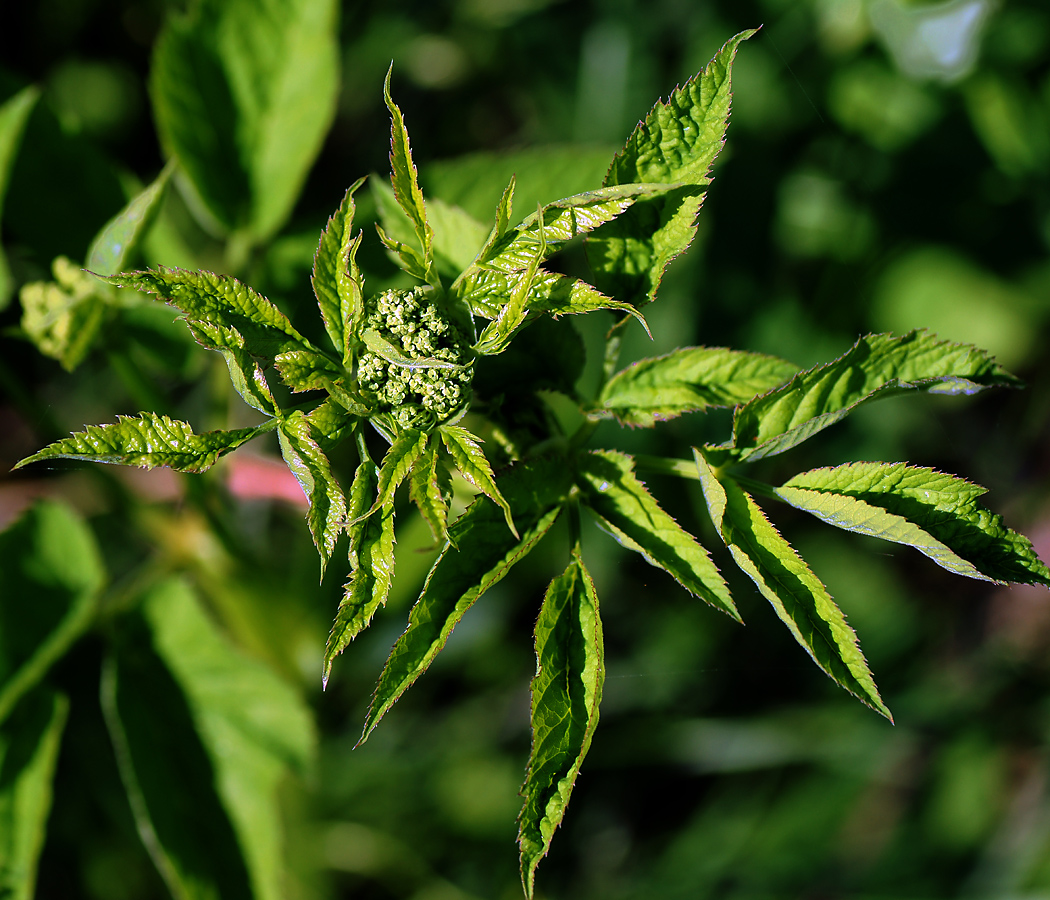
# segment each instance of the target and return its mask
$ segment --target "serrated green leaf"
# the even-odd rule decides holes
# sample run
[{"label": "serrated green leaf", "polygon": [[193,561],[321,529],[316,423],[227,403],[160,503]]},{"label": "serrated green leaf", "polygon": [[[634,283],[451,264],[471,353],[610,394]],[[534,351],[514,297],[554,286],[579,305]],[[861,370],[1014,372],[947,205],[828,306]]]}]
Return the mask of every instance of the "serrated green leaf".
[{"label": "serrated green leaf", "polygon": [[664,356],[638,361],[610,378],[598,399],[599,409],[611,412],[621,423],[635,426],[652,427],[655,423],[687,413],[701,411],[709,407],[732,406],[745,402],[783,383],[799,370],[794,364],[771,356],[721,348],[687,347],[677,349]]},{"label": "serrated green leaf", "polygon": [[391,63],[384,84],[384,98],[391,117],[391,148],[390,155],[392,188],[399,204],[413,224],[415,236],[422,251],[422,262],[425,280],[436,287],[441,285],[434,267],[433,233],[427,221],[427,215],[422,193],[418,183],[418,176],[412,157],[408,135],[401,112],[390,96],[390,85],[393,67]]},{"label": "serrated green leaf", "polygon": [[267,2],[262,6],[252,0],[206,0],[193,5],[190,16],[171,15],[155,46],[150,77],[151,99],[160,139],[168,155],[177,159],[195,205],[227,231],[246,230],[253,242],[264,241],[275,234],[290,213],[334,115],[338,86],[337,4],[332,0],[306,0],[294,3]]},{"label": "serrated green leaf", "polygon": [[376,500],[365,515],[371,515],[381,507],[392,503],[396,490],[408,475],[416,461],[426,450],[430,437],[427,433],[417,429],[408,428],[403,430],[387,450],[379,471]]},{"label": "serrated green leaf", "polygon": [[99,289],[100,285],[64,256],[53,259],[52,268],[55,282],[35,282],[24,285],[19,293],[23,312],[21,322],[22,329],[42,353],[60,362],[67,371],[73,371],[83,360],[91,349],[107,317],[108,304]]},{"label": "serrated green leaf", "polygon": [[[5,195],[26,123],[40,95],[40,90],[35,86],[27,86],[0,105],[0,214],[2,214]],[[6,308],[14,291],[15,286],[4,252],[0,246],[0,310]]]},{"label": "serrated green leaf", "polygon": [[1028,539],[1006,527],[1001,516],[991,512],[976,502],[986,489],[954,476],[902,463],[853,463],[832,468],[822,468],[799,474],[774,491],[780,498],[836,527],[912,546],[949,571],[969,577],[992,581],[1050,585],[1050,571],[1038,557]]},{"label": "serrated green leaf", "polygon": [[726,584],[706,550],[667,513],[663,510],[634,473],[634,465],[631,456],[614,451],[592,451],[578,456],[578,483],[583,501],[596,513],[606,529],[623,545],[642,554],[649,563],[666,571],[690,593],[741,621]]},{"label": "serrated green leaf", "polygon": [[430,529],[435,541],[442,544],[448,540],[447,522],[448,516],[448,505],[441,487],[439,475],[440,469],[437,446],[433,445],[417,459],[412,471],[409,483],[411,500],[417,507]]},{"label": "serrated green leaf", "polygon": [[380,224],[376,222],[375,227],[380,240],[389,252],[395,262],[408,274],[420,280],[426,280],[427,269],[424,261],[417,251],[410,245],[388,235]]},{"label": "serrated green leaf", "polygon": [[333,446],[341,442],[344,437],[353,430],[357,417],[350,413],[334,398],[330,397],[306,415],[322,446]]},{"label": "serrated green leaf", "polygon": [[[476,255],[475,261],[487,258],[492,250],[501,240],[510,228],[513,211],[513,199],[516,186],[516,175],[511,175],[510,179],[500,198],[497,208],[493,225],[488,235]],[[464,271],[469,267],[464,265],[460,271]]]},{"label": "serrated green leaf", "polygon": [[916,390],[949,394],[972,394],[988,387],[1020,384],[1017,379],[999,366],[986,352],[972,346],[944,341],[921,329],[898,337],[887,334],[865,335],[837,360],[797,374],[786,384],[741,406],[734,415],[732,452],[742,460],[758,459],[785,451],[840,420],[864,403],[897,393]]},{"label": "serrated green leaf", "polygon": [[393,648],[377,685],[361,739],[365,740],[382,716],[430,665],[462,617],[479,596],[503,578],[514,564],[526,556],[554,523],[571,486],[569,467],[561,456],[529,460],[510,469],[499,478],[500,488],[522,530],[520,540],[502,527],[503,511],[487,498],[479,497],[449,529],[450,541],[431,570],[421,594],[411,612],[408,626]]},{"label": "serrated green leaf", "polygon": [[51,805],[52,787],[63,729],[67,718],[69,704],[66,696],[39,689],[24,698],[13,716],[0,727],[0,890],[0,895],[7,900],[33,900],[38,862],[44,844],[46,824]]},{"label": "serrated green leaf", "polygon": [[346,372],[338,365],[316,351],[297,349],[282,352],[275,357],[274,364],[286,385],[294,392],[326,389],[334,382],[347,379]]},{"label": "serrated green leaf", "polygon": [[672,93],[666,102],[658,102],[631,135],[623,149],[616,155],[603,184],[608,186],[642,182],[661,183],[682,182],[684,186],[662,197],[637,202],[631,209],[588,239],[588,258],[598,277],[598,288],[640,306],[653,299],[667,265],[691,245],[696,233],[696,217],[704,198],[712,164],[724,144],[731,102],[731,68],[740,43],[756,33],[750,29],[730,39],[702,72]]},{"label": "serrated green leaf", "polygon": [[366,179],[360,178],[348,189],[337,211],[331,217],[322,233],[314,260],[311,281],[326,330],[345,367],[352,365],[353,341],[349,338],[356,333],[364,319],[364,279],[355,259],[362,235],[353,236],[353,221],[356,209],[353,196]]},{"label": "serrated green leaf", "polygon": [[737,564],[754,583],[798,642],[825,673],[850,693],[892,721],[892,716],[882,701],[855,634],[822,583],[768,520],[753,499],[731,478],[717,476],[700,449],[693,449],[707,506],[717,530]]},{"label": "serrated green leaf", "polygon": [[322,579],[336,542],[346,520],[346,501],[327,457],[318,444],[309,419],[300,411],[295,411],[281,422],[277,431],[283,458],[303,490],[309,503],[307,521],[321,560],[321,575]]},{"label": "serrated green leaf", "polygon": [[88,252],[86,268],[93,273],[100,275],[114,275],[122,271],[128,263],[154,221],[164,200],[174,165],[169,163],[152,183],[129,202],[120,213],[108,222],[94,239]]},{"label": "serrated green leaf", "polygon": [[602,630],[594,584],[577,552],[566,570],[551,582],[535,625],[537,668],[531,687],[532,748],[522,793],[524,804],[518,821],[522,881],[527,898],[532,898],[536,866],[548,850],[555,831],[563,819],[571,793],[597,724],[604,677],[604,654]]},{"label": "serrated green leaf", "polygon": [[129,287],[154,295],[182,311],[191,322],[204,322],[232,328],[242,335],[248,352],[261,359],[271,361],[281,352],[298,349],[316,350],[291,324],[287,317],[268,299],[231,276],[166,268],[161,267],[155,270],[136,271],[108,277],[103,280],[120,287]]},{"label": "serrated green leaf", "polygon": [[358,467],[348,501],[348,530],[350,542],[348,555],[352,574],[346,584],[325,649],[322,683],[326,688],[334,660],[360,632],[367,628],[379,607],[385,604],[392,583],[394,567],[394,510],[392,502],[383,507],[378,515],[365,516],[371,505],[376,486],[377,473],[373,461],[365,455]]},{"label": "serrated green leaf", "polygon": [[[433,250],[435,265],[439,273],[454,278],[471,265],[485,241],[486,231],[484,225],[468,213],[456,206],[434,198],[425,201],[426,216],[433,235]],[[371,188],[384,233],[403,246],[415,241],[414,225],[404,213],[392,189],[380,180],[376,179],[371,182]],[[422,260],[415,254],[415,258],[422,266]]]},{"label": "serrated green leaf", "polygon": [[41,501],[32,506],[0,536],[0,634],[4,635],[0,651],[0,722],[4,721],[21,697],[34,687],[93,621],[105,575],[102,560],[92,533],[76,513],[59,502]]},{"label": "serrated green leaf", "polygon": [[187,322],[191,333],[198,344],[208,349],[222,353],[227,365],[232,384],[237,392],[248,405],[269,416],[278,416],[280,411],[272,394],[261,365],[247,350],[243,336],[233,328],[210,322],[197,320]]},{"label": "serrated green leaf", "polygon": [[474,435],[461,426],[445,425],[438,429],[443,442],[460,472],[470,483],[496,503],[503,510],[507,527],[517,538],[518,532],[512,518],[511,509],[499,490],[490,464]]},{"label": "serrated green leaf", "polygon": [[268,428],[264,426],[227,431],[209,431],[196,435],[189,424],[157,413],[147,412],[135,417],[119,416],[117,423],[105,425],[89,425],[86,430],[55,442],[16,464],[15,469],[39,461],[61,458],[139,466],[143,468],[166,466],[181,472],[196,473],[206,471],[222,456],[242,445]]}]

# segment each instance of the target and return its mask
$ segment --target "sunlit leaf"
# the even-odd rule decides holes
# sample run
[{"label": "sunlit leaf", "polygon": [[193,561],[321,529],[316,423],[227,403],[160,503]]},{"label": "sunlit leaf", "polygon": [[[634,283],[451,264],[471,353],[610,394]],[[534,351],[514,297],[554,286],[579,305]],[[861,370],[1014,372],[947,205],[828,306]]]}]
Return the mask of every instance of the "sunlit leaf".
[{"label": "sunlit leaf", "polygon": [[450,541],[428,575],[423,591],[410,613],[408,627],[395,644],[379,679],[362,735],[363,741],[387,711],[433,661],[464,614],[480,595],[502,579],[513,565],[525,557],[554,523],[571,485],[569,469],[562,457],[534,459],[509,469],[498,481],[522,533],[520,539],[503,528],[503,511],[487,498],[479,497],[449,529]]},{"label": "sunlit leaf", "polygon": [[326,455],[319,447],[309,419],[300,411],[295,411],[280,423],[278,435],[283,458],[309,501],[308,524],[321,561],[321,573],[322,577],[346,518],[346,501]]},{"label": "sunlit leaf", "polygon": [[555,831],[563,819],[570,796],[596,726],[604,678],[604,649],[597,597],[592,579],[577,552],[564,573],[553,580],[545,596],[535,627],[537,670],[531,685],[532,749],[522,793],[525,802],[519,818],[519,839],[522,881],[527,897],[532,898],[536,866],[548,850]]},{"label": "sunlit leaf", "polygon": [[578,458],[579,484],[584,502],[597,514],[605,528],[623,545],[642,554],[648,562],[666,571],[688,591],[739,621],[740,617],[724,580],[705,549],[668,514],[662,509],[634,474],[631,456],[614,451],[596,451],[583,454]]},{"label": "sunlit leaf", "polygon": [[864,703],[892,720],[890,713],[882,701],[855,634],[822,583],[767,519],[754,500],[729,477],[721,477],[711,468],[702,451],[693,449],[707,506],[717,530],[737,564],[754,583],[798,642],[826,674]]},{"label": "sunlit leaf", "polygon": [[97,610],[99,593],[104,579],[103,563],[93,535],[81,519],[65,505],[51,501],[42,501],[32,506],[0,536],[0,634],[4,635],[0,649],[0,723],[6,718],[20,698],[35,685],[91,624]]},{"label": "sunlit leaf", "polygon": [[189,329],[197,343],[206,348],[220,352],[226,361],[232,384],[244,401],[250,406],[269,416],[277,416],[279,410],[261,366],[255,357],[247,350],[243,336],[233,328],[210,322],[197,320],[188,323]]},{"label": "sunlit leaf", "polygon": [[410,497],[429,526],[435,541],[442,544],[448,540],[447,524],[448,514],[448,506],[440,482],[441,467],[438,457],[438,447],[432,444],[426,452],[417,459],[409,480]]},{"label": "sunlit leaf", "polygon": [[854,463],[832,468],[817,469],[797,475],[776,490],[776,494],[791,505],[807,511],[835,527],[914,547],[939,565],[957,574],[990,581],[1050,585],[1050,571],[1035,553],[1030,540],[1006,527],[1002,519],[976,502],[987,490],[964,479],[904,463]]},{"label": "sunlit leaf", "polygon": [[44,842],[46,825],[52,799],[52,785],[59,753],[60,742],[68,712],[68,701],[65,696],[39,689],[25,696],[12,716],[0,728],[0,873],[0,895],[9,900],[31,900],[34,896],[38,861]]},{"label": "sunlit leaf", "polygon": [[704,198],[704,188],[711,182],[710,169],[724,143],[731,101],[731,68],[740,43],[756,33],[750,29],[730,39],[702,72],[674,91],[666,101],[658,102],[615,157],[603,184],[609,186],[636,183],[681,183],[685,185],[659,198],[640,200],[631,209],[588,239],[588,255],[592,268],[599,274],[598,287],[610,294],[641,305],[653,299],[668,263],[690,246],[696,234],[695,219]]},{"label": "sunlit leaf", "polygon": [[314,260],[312,275],[312,284],[326,330],[345,366],[351,362],[352,342],[348,338],[357,331],[364,316],[364,280],[355,258],[362,235],[353,236],[353,221],[356,209],[353,197],[364,181],[363,177],[355,182],[347,191],[338,210],[332,215],[322,233]]},{"label": "sunlit leaf", "polygon": [[845,417],[860,405],[892,394],[915,390],[947,394],[973,394],[987,387],[1018,385],[1018,380],[999,366],[987,353],[972,346],[944,341],[925,331],[913,331],[900,337],[884,334],[863,336],[837,360],[797,374],[787,383],[742,405],[734,415],[732,452],[742,460],[758,459],[785,451]]},{"label": "sunlit leaf", "polygon": [[723,348],[687,347],[677,349],[664,356],[638,361],[615,375],[605,385],[598,400],[599,408],[612,413],[623,424],[651,427],[657,422],[710,407],[735,406],[780,385],[798,371],[795,365],[775,357]]},{"label": "sunlit leaf", "polygon": [[39,461],[61,458],[139,466],[143,468],[167,466],[177,471],[198,473],[207,470],[221,457],[261,433],[260,428],[248,428],[229,431],[212,431],[195,434],[189,424],[157,413],[147,412],[135,417],[120,416],[115,424],[88,426],[86,430],[57,441],[18,463],[17,468]]},{"label": "sunlit leaf", "polygon": [[442,440],[457,467],[466,479],[480,491],[491,499],[503,510],[507,526],[516,537],[518,533],[513,521],[510,507],[498,488],[491,466],[477,440],[467,429],[454,425],[444,425],[439,430]]},{"label": "sunlit leaf", "polygon": [[386,452],[378,476],[377,497],[368,515],[383,506],[392,503],[395,491],[408,475],[416,461],[424,453],[430,436],[421,430],[409,428],[404,430]]}]

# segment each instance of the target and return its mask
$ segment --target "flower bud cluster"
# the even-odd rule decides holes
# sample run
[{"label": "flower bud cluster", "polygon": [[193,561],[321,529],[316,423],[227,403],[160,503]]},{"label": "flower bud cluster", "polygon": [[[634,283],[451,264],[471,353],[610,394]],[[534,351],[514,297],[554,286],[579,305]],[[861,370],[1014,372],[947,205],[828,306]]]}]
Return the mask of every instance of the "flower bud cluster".
[{"label": "flower bud cluster", "polygon": [[387,290],[366,303],[365,327],[378,332],[404,359],[441,360],[456,364],[461,368],[416,367],[394,364],[371,350],[364,351],[358,362],[358,378],[361,388],[375,395],[378,412],[391,412],[402,427],[418,427],[430,421],[439,424],[454,415],[468,399],[472,372],[468,352],[469,344],[458,328],[449,322],[435,304],[426,289],[416,288],[410,291]]}]

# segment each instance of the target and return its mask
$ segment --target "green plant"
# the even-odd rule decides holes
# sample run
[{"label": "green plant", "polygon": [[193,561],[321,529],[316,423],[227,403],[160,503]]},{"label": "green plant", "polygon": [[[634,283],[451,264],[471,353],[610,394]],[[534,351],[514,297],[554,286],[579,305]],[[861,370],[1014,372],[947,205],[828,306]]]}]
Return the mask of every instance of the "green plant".
[{"label": "green plant", "polygon": [[[599,604],[581,553],[581,507],[606,530],[711,605],[739,619],[729,588],[701,544],[662,509],[635,473],[652,472],[699,480],[714,527],[730,553],[821,669],[861,701],[889,717],[853,632],[820,581],[772,526],[753,496],[784,501],[836,526],[915,547],[951,572],[991,581],[1050,584],[1050,574],[1027,542],[976,502],[983,490],[958,478],[903,463],[857,463],[802,473],[778,487],[739,474],[737,467],[785,452],[872,400],[908,391],[965,394],[1017,382],[984,352],[921,333],[865,336],[836,361],[802,372],[780,358],[719,348],[689,347],[617,370],[622,330],[655,298],[665,268],[695,238],[695,223],[729,119],[731,63],[747,31],[730,40],[704,71],[655,108],[614,159],[602,188],[541,206],[515,226],[512,179],[496,209],[495,224],[477,251],[422,199],[402,117],[389,95],[393,197],[403,216],[387,215],[379,238],[418,285],[368,295],[356,257],[363,237],[353,233],[355,183],[323,233],[314,263],[313,285],[331,349],[312,343],[267,299],[233,277],[173,269],[105,274],[101,286],[64,262],[55,266],[58,284],[24,289],[27,334],[71,368],[80,360],[103,315],[132,303],[111,286],[148,292],[180,309],[197,343],[223,354],[238,394],[268,419],[256,427],[196,434],[189,425],[153,411],[61,439],[19,464],[64,457],[200,472],[254,437],[276,431],[285,460],[310,500],[308,522],[324,571],[345,531],[351,571],[324,656],[325,681],[335,659],[369,623],[391,590],[396,490],[407,480],[410,497],[444,548],[379,679],[361,740],[432,661],[471,604],[530,552],[562,514],[568,521],[570,563],[545,594],[536,624],[537,673],[532,685],[533,748],[524,785],[519,837],[523,885],[531,897],[536,868],[562,818],[597,721],[604,671]],[[724,444],[693,447],[691,459],[639,456],[587,446],[597,423],[607,417],[637,427],[714,407],[733,407],[732,435]],[[529,344],[542,361],[531,382],[510,387],[491,366],[523,330],[559,317],[605,309],[622,316],[607,335],[600,384],[590,397],[575,390],[585,359],[571,332]],[[98,268],[118,272],[147,226],[169,178],[167,173],[98,238],[98,254],[119,246]],[[585,235],[595,286],[543,265],[569,241]],[[337,482],[328,456],[344,439],[354,441],[360,461],[348,493]],[[561,392],[579,405],[583,420],[567,432],[538,398],[537,391]],[[482,495],[450,523],[455,470]],[[171,590],[150,595],[150,621],[175,616]],[[271,367],[290,392],[311,394],[303,404],[278,400],[267,376]],[[368,425],[389,444],[378,467],[372,460]],[[33,310],[93,312],[84,322],[35,314]],[[120,722],[116,689],[111,687],[110,720]],[[193,671],[182,675],[192,693]],[[177,670],[179,653],[165,658]]]}]

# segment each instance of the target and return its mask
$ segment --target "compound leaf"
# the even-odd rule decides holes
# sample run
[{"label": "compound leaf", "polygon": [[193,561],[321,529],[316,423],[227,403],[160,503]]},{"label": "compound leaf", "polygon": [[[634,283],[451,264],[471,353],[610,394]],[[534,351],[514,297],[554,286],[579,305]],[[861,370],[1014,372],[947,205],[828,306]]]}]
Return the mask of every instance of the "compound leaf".
[{"label": "compound leaf", "polygon": [[660,357],[641,360],[616,374],[606,383],[598,400],[599,409],[612,413],[622,424],[651,427],[657,422],[710,407],[736,406],[780,385],[797,372],[797,366],[775,357],[723,348],[685,347]]},{"label": "compound leaf", "polygon": [[312,536],[320,557],[322,578],[346,519],[346,501],[327,457],[318,444],[309,419],[300,411],[295,411],[280,423],[278,433],[283,458],[303,490],[309,503],[307,519]]},{"label": "compound leaf", "polygon": [[361,234],[354,238],[352,226],[356,208],[353,197],[366,179],[361,178],[348,189],[338,209],[330,218],[321,235],[312,270],[312,284],[326,330],[336,350],[342,358],[344,365],[350,365],[354,341],[349,339],[359,328],[364,316],[364,280],[356,261],[356,254],[360,245]]},{"label": "compound leaf", "polygon": [[5,719],[18,702],[44,675],[93,621],[105,575],[99,551],[92,532],[70,508],[53,501],[38,501],[0,536],[0,619],[0,723]]},{"label": "compound leaf", "polygon": [[24,697],[12,717],[0,726],[0,868],[0,895],[11,900],[30,900],[34,897],[38,861],[44,842],[46,824],[51,805],[53,781],[69,705],[66,696],[39,689]]},{"label": "compound leaf", "polygon": [[892,716],[882,701],[855,634],[822,583],[768,520],[753,499],[730,477],[719,478],[700,450],[693,449],[707,506],[717,530],[737,564],[754,583],[798,642],[827,675],[864,703],[892,720]]},{"label": "compound leaf", "polygon": [[359,466],[350,493],[348,508],[351,576],[345,587],[326,646],[322,682],[327,685],[334,660],[358,634],[368,626],[377,609],[385,603],[391,586],[394,568],[394,510],[392,502],[381,507],[379,515],[365,516],[371,504],[376,485],[376,469],[371,459],[365,456]]},{"label": "compound leaf", "polygon": [[535,627],[537,670],[531,685],[532,750],[522,791],[524,805],[518,821],[522,880],[527,898],[532,898],[536,866],[548,850],[554,833],[562,821],[575,782],[597,725],[604,677],[604,648],[596,593],[592,579],[576,551],[565,572],[553,580],[545,596]]},{"label": "compound leaf", "polygon": [[88,253],[86,267],[91,272],[101,275],[113,275],[122,271],[129,261],[155,219],[163,202],[174,167],[170,162],[152,183],[131,200],[120,213],[108,222],[94,239]]},{"label": "compound leaf", "polygon": [[291,349],[315,349],[291,324],[287,317],[268,299],[233,277],[207,272],[160,268],[153,270],[137,271],[108,277],[103,280],[121,287],[129,287],[155,295],[185,313],[191,323],[204,322],[232,328],[243,336],[246,350],[254,356],[271,361],[281,352]]},{"label": "compound leaf", "polygon": [[726,583],[705,549],[668,514],[658,504],[635,475],[632,457],[615,451],[591,451],[578,457],[579,485],[583,499],[599,518],[606,529],[623,545],[642,554],[649,563],[666,571],[689,592],[740,621],[739,616]]},{"label": "compound leaf", "polygon": [[598,286],[608,293],[641,305],[653,299],[668,263],[690,246],[696,234],[695,219],[704,198],[712,164],[724,144],[731,102],[731,69],[739,44],[756,32],[750,29],[730,39],[702,72],[672,93],[666,102],[658,102],[631,135],[625,147],[615,157],[603,184],[609,186],[636,183],[684,183],[667,195],[639,201],[631,209],[588,239],[588,257],[599,278]]},{"label": "compound leaf", "polygon": [[1050,585],[1050,571],[1038,557],[1028,539],[1006,527],[1001,518],[976,502],[986,489],[954,476],[902,463],[853,463],[841,466],[813,470],[797,475],[774,492],[788,503],[836,527],[912,546],[946,569],[960,575],[990,581]]},{"label": "compound leaf", "polygon": [[510,507],[498,488],[491,466],[475,437],[467,429],[454,425],[443,425],[439,430],[443,442],[459,470],[468,481],[497,504],[503,510],[507,526],[516,538],[518,533],[513,520]]},{"label": "compound leaf", "polygon": [[265,426],[227,431],[211,431],[196,435],[188,423],[153,412],[145,412],[136,417],[120,416],[115,424],[88,426],[85,430],[53,443],[18,463],[15,469],[39,461],[60,458],[131,465],[147,468],[166,466],[181,472],[196,473],[206,471],[221,457],[261,433]]},{"label": "compound leaf", "polygon": [[948,394],[973,394],[987,387],[1019,384],[1018,380],[999,366],[986,352],[972,346],[944,341],[925,331],[915,330],[900,337],[884,334],[863,336],[844,354],[835,361],[801,372],[781,387],[757,397],[740,407],[734,416],[732,452],[741,460],[758,459],[785,451],[840,420],[862,404],[887,395],[916,390]]},{"label": "compound leaf", "polygon": [[570,488],[569,468],[562,457],[538,458],[512,467],[499,478],[501,490],[522,530],[520,539],[502,527],[503,511],[487,498],[479,497],[449,529],[450,540],[429,573],[422,592],[410,614],[408,626],[394,646],[379,679],[361,738],[363,742],[384,714],[430,665],[464,614],[480,595],[502,579],[514,564],[526,556],[554,523]]}]

